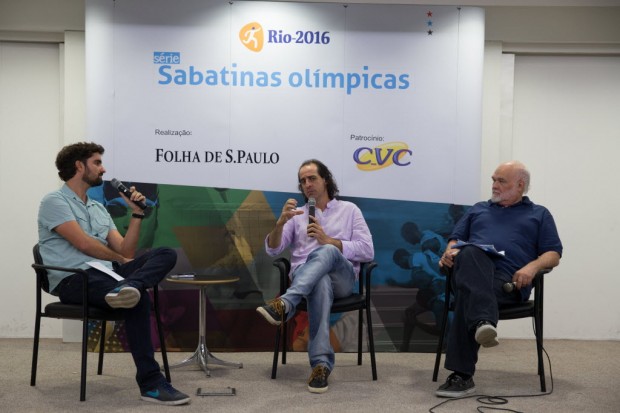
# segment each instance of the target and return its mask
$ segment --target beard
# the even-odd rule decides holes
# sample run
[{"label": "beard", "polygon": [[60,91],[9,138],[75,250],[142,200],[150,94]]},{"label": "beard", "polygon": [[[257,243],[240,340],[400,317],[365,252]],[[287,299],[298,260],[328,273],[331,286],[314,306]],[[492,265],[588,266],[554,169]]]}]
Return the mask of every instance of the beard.
[{"label": "beard", "polygon": [[92,187],[101,185],[103,182],[102,175],[100,175],[93,179],[89,176],[85,176],[81,179],[90,186]]},{"label": "beard", "polygon": [[505,201],[508,201],[519,198],[519,193],[517,188],[514,188],[510,190],[497,195],[493,194],[492,194],[491,198],[491,202],[494,203],[498,204]]}]

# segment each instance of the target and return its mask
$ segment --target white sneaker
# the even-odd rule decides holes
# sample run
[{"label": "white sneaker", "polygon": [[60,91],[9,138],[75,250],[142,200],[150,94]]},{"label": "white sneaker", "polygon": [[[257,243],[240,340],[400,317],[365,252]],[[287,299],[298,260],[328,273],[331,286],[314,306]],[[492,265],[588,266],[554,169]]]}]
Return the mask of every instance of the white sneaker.
[{"label": "white sneaker", "polygon": [[132,308],[136,306],[140,299],[141,295],[139,290],[133,287],[127,285],[117,287],[108,293],[105,297],[105,301],[113,308]]},{"label": "white sneaker", "polygon": [[481,322],[478,326],[475,333],[475,341],[483,347],[491,347],[498,346],[499,342],[497,338],[497,333],[496,329],[493,325],[488,322]]}]

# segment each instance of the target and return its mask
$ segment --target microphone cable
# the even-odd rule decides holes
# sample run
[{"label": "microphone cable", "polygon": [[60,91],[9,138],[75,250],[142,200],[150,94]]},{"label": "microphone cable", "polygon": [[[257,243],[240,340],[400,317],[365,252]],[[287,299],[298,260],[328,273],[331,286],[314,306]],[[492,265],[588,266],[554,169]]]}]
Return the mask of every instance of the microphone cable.
[{"label": "microphone cable", "polygon": [[[460,400],[476,398],[477,402],[484,406],[477,406],[476,410],[481,413],[492,410],[497,411],[502,411],[516,413],[526,413],[520,411],[503,407],[495,407],[508,404],[510,398],[522,398],[546,396],[553,393],[554,385],[551,362],[550,357],[543,345],[542,350],[547,358],[549,370],[551,389],[544,393],[516,395],[502,395],[498,396],[494,395],[484,395],[476,394],[454,398],[450,398],[440,403],[433,406],[429,409],[429,413],[438,413],[434,410],[443,405]],[[532,322],[534,333],[536,333],[534,321],[532,318]]]}]

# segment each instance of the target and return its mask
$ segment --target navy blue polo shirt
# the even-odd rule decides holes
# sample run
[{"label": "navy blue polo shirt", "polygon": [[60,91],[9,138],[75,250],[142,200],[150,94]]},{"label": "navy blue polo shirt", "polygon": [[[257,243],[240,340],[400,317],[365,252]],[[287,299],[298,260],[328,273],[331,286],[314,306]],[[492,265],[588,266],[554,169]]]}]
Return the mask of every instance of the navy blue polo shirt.
[{"label": "navy blue polo shirt", "polygon": [[[497,270],[512,276],[516,271],[546,252],[555,251],[561,256],[563,249],[553,217],[545,207],[532,203],[526,195],[522,201],[508,207],[504,207],[489,201],[475,203],[457,223],[449,238],[451,240],[460,240],[478,244],[493,244],[498,251],[505,251],[505,257],[493,257]],[[522,289],[524,299],[528,297],[532,288]]]}]

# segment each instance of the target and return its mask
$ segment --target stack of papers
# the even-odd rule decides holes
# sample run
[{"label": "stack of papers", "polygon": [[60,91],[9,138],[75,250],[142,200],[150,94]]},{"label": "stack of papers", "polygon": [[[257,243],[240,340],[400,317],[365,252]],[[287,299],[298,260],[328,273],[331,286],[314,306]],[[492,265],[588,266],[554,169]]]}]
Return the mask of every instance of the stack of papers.
[{"label": "stack of papers", "polygon": [[479,244],[467,242],[459,240],[457,240],[457,241],[453,246],[452,244],[452,248],[461,248],[468,245],[472,245],[477,247],[490,254],[491,255],[504,257],[505,255],[505,251],[497,251],[493,244]]}]

